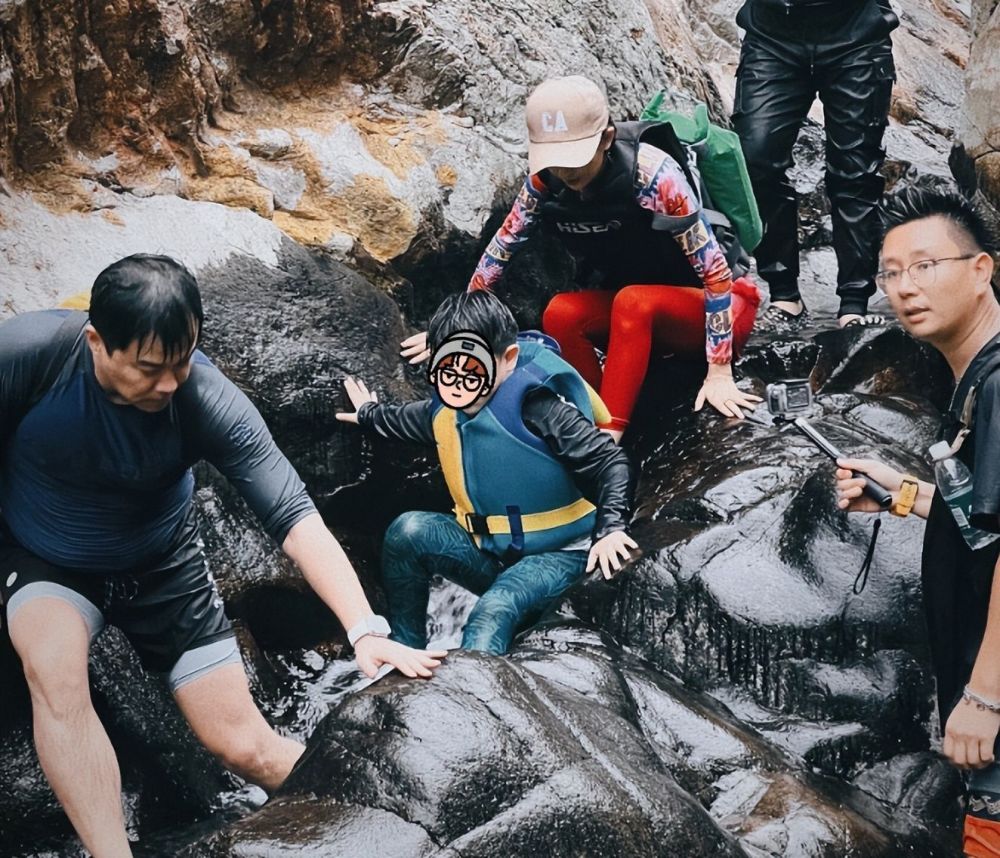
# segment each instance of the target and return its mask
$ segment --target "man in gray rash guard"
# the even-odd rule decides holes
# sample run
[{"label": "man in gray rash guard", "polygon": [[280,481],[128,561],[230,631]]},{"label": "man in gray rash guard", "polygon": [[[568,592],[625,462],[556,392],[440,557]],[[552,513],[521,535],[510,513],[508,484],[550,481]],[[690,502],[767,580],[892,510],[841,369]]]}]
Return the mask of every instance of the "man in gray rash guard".
[{"label": "man in gray rash guard", "polygon": [[132,855],[124,827],[118,761],[90,701],[87,668],[88,647],[106,621],[122,628],[147,668],[166,674],[179,707],[200,741],[232,770],[269,790],[281,785],[304,748],[272,731],[254,704],[232,631],[204,558],[193,501],[192,464],[207,460],[232,482],[268,531],[349,631],[359,665],[370,677],[385,663],[410,676],[428,676],[444,654],[414,650],[389,640],[386,622],[373,614],[348,558],[323,523],[295,470],[275,445],[259,413],[241,391],[195,349],[204,316],[194,276],[168,257],[140,255],[119,260],[100,274],[93,286],[90,313],[49,311],[22,314],[0,325],[0,590],[11,640],[21,659],[32,698],[35,743],[43,770],[86,848],[100,858]]}]

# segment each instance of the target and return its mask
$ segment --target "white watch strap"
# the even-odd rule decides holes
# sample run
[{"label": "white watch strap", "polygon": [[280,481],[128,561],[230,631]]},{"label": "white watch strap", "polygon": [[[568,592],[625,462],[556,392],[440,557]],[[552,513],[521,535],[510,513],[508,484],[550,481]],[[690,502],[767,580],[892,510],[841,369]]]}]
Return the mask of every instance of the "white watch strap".
[{"label": "white watch strap", "polygon": [[349,643],[353,646],[363,637],[370,634],[379,637],[388,637],[391,631],[386,619],[379,615],[371,615],[356,623],[348,632],[348,637]]}]

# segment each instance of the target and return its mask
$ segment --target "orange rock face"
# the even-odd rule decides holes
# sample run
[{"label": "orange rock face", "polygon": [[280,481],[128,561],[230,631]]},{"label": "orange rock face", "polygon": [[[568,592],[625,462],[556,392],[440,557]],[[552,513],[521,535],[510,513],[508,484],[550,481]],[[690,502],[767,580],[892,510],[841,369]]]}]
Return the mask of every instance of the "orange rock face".
[{"label": "orange rock face", "polygon": [[226,106],[234,106],[235,93],[247,79],[267,87],[289,85],[294,67],[296,82],[337,74],[344,64],[345,40],[368,0],[297,0],[279,5],[238,0],[220,3],[179,3],[173,0],[28,0],[0,7],[0,173],[30,173],[71,160],[78,150],[103,154],[114,148],[125,165],[135,155],[146,168],[172,164],[178,152],[198,150],[201,133]]}]

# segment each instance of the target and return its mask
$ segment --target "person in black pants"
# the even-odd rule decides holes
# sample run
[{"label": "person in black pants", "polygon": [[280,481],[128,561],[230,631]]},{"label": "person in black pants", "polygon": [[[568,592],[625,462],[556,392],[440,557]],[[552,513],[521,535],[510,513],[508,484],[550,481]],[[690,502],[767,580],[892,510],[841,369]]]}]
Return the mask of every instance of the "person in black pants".
[{"label": "person in black pants", "polygon": [[746,30],[737,77],[732,123],[740,137],[765,228],[765,236],[755,252],[760,275],[770,286],[771,306],[758,320],[758,326],[775,330],[797,330],[806,322],[807,314],[798,289],[797,195],[787,176],[795,140],[817,93],[823,104],[826,136],[826,186],[832,209],[834,247],[838,264],[839,325],[878,323],[881,317],[866,315],[869,297],[874,293],[878,238],[878,205],[885,183],[878,172],[886,156],[882,144],[895,74],[890,33],[900,23],[885,0],[747,0],[737,15],[737,23]]}]

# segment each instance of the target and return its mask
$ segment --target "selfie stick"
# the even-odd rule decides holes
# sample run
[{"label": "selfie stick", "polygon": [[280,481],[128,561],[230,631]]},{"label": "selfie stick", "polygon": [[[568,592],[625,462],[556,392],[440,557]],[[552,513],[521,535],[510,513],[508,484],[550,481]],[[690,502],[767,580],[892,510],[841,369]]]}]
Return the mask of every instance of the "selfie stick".
[{"label": "selfie stick", "polygon": [[[833,460],[842,458],[840,451],[836,448],[810,424],[801,416],[792,421],[796,428],[809,438],[813,444]],[[852,471],[853,475],[857,478],[863,478],[865,482],[863,492],[875,501],[883,509],[888,509],[892,502],[891,493],[870,477],[857,471]]]}]

